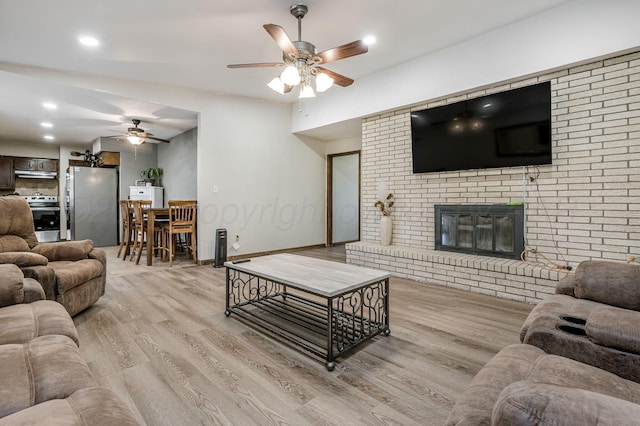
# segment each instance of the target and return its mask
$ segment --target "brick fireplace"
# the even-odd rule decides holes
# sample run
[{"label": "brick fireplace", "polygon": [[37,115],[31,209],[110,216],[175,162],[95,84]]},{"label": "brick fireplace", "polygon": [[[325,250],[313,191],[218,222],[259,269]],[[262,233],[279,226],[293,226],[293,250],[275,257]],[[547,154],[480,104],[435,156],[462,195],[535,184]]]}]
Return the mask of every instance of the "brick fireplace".
[{"label": "brick fireplace", "polygon": [[[537,76],[484,88],[365,118],[362,129],[362,218],[361,241],[347,245],[347,262],[389,270],[393,275],[505,298],[535,302],[553,292],[556,282],[565,274],[528,265],[518,260],[436,250],[435,206],[448,204],[479,205],[524,202],[526,209],[526,240],[531,248],[575,267],[581,260],[594,259],[626,260],[628,255],[640,255],[640,51],[622,56],[603,59]],[[550,80],[552,93],[552,165],[412,174],[410,112]],[[392,246],[379,245],[379,213],[373,206],[381,188],[395,195]]]}]

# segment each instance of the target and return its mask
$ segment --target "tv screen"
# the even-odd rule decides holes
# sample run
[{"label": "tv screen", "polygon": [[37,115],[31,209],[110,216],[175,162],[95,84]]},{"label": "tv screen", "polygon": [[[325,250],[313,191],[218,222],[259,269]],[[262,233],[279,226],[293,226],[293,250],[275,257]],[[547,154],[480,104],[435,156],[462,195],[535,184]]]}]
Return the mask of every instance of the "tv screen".
[{"label": "tv screen", "polygon": [[547,164],[551,164],[551,97],[550,82],[543,83],[411,113],[413,172],[418,173]]}]

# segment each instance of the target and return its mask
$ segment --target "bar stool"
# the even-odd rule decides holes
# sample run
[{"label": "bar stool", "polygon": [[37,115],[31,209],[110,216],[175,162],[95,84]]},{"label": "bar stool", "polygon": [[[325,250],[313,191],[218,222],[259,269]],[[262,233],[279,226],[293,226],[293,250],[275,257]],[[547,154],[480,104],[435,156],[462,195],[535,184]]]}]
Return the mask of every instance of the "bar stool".
[{"label": "bar stool", "polygon": [[168,253],[171,267],[175,250],[175,235],[185,234],[185,240],[187,248],[191,253],[194,261],[197,265],[197,247],[196,234],[197,200],[168,200],[169,212],[169,224],[162,227],[163,233],[162,241],[163,257],[164,260],[164,253]]}]

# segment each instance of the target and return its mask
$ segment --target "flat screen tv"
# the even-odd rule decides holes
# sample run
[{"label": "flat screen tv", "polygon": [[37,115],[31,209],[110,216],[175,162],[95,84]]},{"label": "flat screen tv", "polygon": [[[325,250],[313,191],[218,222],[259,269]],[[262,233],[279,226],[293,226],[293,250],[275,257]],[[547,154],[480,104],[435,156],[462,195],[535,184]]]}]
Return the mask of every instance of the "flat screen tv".
[{"label": "flat screen tv", "polygon": [[551,164],[551,91],[549,82],[534,85],[433,108],[412,112],[411,119],[413,172],[418,173],[533,165]]}]

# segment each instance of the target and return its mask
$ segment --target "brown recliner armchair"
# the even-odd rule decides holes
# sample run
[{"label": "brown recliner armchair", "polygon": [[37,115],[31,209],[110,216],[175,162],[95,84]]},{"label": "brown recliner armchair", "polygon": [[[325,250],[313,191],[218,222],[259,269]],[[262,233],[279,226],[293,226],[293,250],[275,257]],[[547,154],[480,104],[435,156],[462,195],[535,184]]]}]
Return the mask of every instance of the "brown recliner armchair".
[{"label": "brown recliner armchair", "polygon": [[23,198],[15,196],[0,197],[0,264],[15,264],[21,269],[25,277],[34,279],[40,283],[44,290],[47,299],[59,302],[73,316],[95,303],[105,293],[106,275],[106,255],[103,249],[93,247],[93,242],[89,240],[52,243],[39,243],[35,234],[32,214],[27,203]]}]

